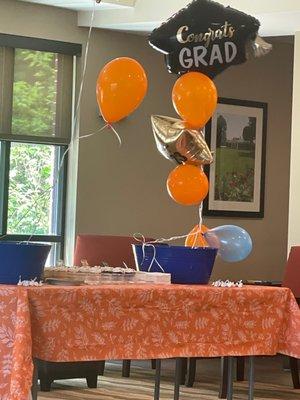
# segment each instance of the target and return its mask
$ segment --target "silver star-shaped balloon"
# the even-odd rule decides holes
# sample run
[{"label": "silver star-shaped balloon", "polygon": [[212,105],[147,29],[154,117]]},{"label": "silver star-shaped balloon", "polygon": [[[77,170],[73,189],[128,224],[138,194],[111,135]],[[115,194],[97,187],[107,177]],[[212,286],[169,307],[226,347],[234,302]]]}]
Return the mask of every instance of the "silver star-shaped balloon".
[{"label": "silver star-shaped balloon", "polygon": [[166,158],[170,160],[175,161],[178,163],[189,162],[199,165],[210,164],[213,160],[212,154],[205,140],[203,132],[201,131],[186,128],[183,120],[165,116],[153,115],[151,118],[152,127],[157,147],[160,153]]}]

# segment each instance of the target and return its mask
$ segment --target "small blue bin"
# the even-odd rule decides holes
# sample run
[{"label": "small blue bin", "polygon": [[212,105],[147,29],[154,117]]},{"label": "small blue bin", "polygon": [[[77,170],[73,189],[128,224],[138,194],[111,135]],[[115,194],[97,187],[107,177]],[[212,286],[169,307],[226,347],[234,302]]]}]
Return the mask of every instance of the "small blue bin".
[{"label": "small blue bin", "polygon": [[0,241],[0,284],[16,284],[19,280],[20,276],[22,280],[28,280],[36,278],[40,280],[43,274],[44,268],[51,246],[51,245],[42,243],[12,242]]},{"label": "small blue bin", "polygon": [[[214,264],[216,256],[218,250],[214,248],[193,248],[182,246],[155,245],[156,255],[155,254],[156,259],[163,268],[165,272],[171,274],[171,282],[179,284],[208,284]],[[139,244],[132,244],[137,269],[141,271],[147,271],[153,259],[154,253],[154,249],[152,245],[144,245],[144,255],[143,252],[143,245]],[[155,260],[151,268],[151,272],[162,272]]]}]

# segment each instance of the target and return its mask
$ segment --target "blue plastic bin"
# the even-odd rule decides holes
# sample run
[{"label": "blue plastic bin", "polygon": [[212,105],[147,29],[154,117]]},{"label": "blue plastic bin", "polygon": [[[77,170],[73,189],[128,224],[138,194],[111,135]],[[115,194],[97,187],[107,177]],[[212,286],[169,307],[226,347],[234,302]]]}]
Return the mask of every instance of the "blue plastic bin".
[{"label": "blue plastic bin", "polygon": [[20,276],[22,280],[28,280],[36,278],[40,280],[43,274],[45,263],[52,245],[42,243],[12,242],[0,241],[0,283],[5,284],[16,284],[19,280]]},{"label": "blue plastic bin", "polygon": [[[155,245],[156,254],[156,258],[166,273],[170,273],[172,283],[183,284],[208,284],[214,264],[217,251],[215,248],[193,248],[182,246]],[[153,247],[145,245],[144,248],[145,257],[143,254],[143,245],[139,244],[133,244],[132,246],[135,258],[137,268],[141,271],[147,271],[153,259],[154,251]],[[162,272],[155,260],[151,268],[151,272]]]}]

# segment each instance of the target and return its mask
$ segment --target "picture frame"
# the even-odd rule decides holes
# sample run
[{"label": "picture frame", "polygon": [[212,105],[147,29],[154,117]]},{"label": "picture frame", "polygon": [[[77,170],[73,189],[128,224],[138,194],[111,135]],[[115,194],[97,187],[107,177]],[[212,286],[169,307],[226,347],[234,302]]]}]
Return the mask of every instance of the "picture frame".
[{"label": "picture frame", "polygon": [[205,128],[206,140],[214,156],[214,162],[205,168],[210,184],[209,192],[203,206],[203,215],[207,216],[251,218],[264,218],[264,198],[267,126],[267,103],[226,98],[219,98],[216,112]]}]

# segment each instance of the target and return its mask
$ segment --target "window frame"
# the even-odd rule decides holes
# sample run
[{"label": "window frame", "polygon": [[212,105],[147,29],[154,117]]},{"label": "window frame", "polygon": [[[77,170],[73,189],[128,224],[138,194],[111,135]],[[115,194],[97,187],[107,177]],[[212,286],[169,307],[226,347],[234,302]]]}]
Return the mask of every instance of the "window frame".
[{"label": "window frame", "polygon": [[[66,145],[47,144],[45,145],[58,146],[58,156],[56,165],[59,166],[64,158],[56,186],[58,202],[58,210],[56,222],[56,230],[61,233],[55,234],[41,235],[31,234],[15,234],[7,233],[9,193],[10,152],[12,143],[25,143],[21,141],[3,141],[2,139],[0,153],[1,151],[0,172],[1,179],[0,188],[0,240],[7,241],[22,241],[47,242],[60,245],[59,257],[63,259],[64,249],[64,241],[66,201],[67,187],[68,154],[65,154],[67,147]],[[31,143],[24,142],[27,144],[33,144]],[[37,145],[41,143],[33,143]]]},{"label": "window frame", "polygon": [[[64,251],[66,203],[67,191],[67,178],[68,154],[65,154],[71,139],[73,105],[73,84],[74,80],[73,73],[74,63],[76,63],[76,57],[80,57],[82,52],[82,46],[78,44],[12,35],[0,34],[0,152],[1,156],[0,161],[0,240],[7,241],[24,241],[47,242],[60,245],[60,258],[63,258]],[[52,145],[58,146],[58,157],[55,164],[59,166],[63,160],[56,188],[59,206],[57,217],[57,227],[59,234],[50,235],[12,234],[7,233],[9,193],[10,151],[12,143],[18,143]],[[21,135],[11,133],[12,123],[13,90],[14,78],[14,56],[15,48],[54,53],[58,53],[58,74],[57,83],[55,136]]]},{"label": "window frame", "polygon": [[[53,54],[58,54],[57,87],[56,102],[55,131],[54,135],[36,135],[12,133],[13,106],[15,48],[0,47],[0,135],[0,140],[17,141],[23,141],[29,143],[48,144],[69,144],[71,136],[72,116],[72,102],[73,72],[73,66],[74,60],[72,56],[55,53]],[[66,90],[67,86],[71,88],[71,93]],[[45,50],[32,50],[34,51],[43,51]]]}]

